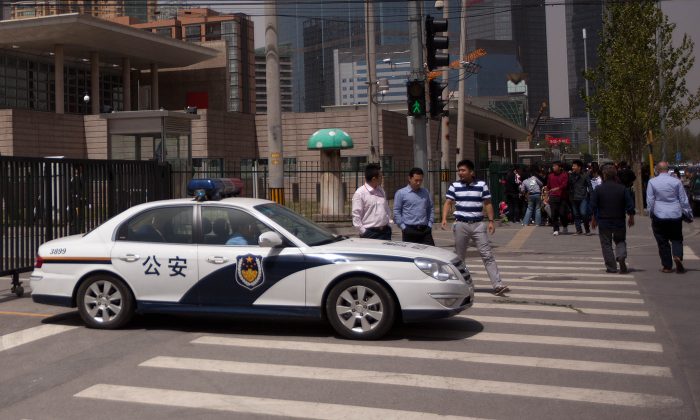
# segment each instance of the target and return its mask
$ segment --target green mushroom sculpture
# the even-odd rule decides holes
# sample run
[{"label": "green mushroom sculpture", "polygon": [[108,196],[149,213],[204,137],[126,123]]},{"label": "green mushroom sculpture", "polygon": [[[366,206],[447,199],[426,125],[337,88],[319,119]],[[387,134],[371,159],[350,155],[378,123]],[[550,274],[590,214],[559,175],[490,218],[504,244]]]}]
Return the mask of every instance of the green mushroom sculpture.
[{"label": "green mushroom sculpture", "polygon": [[335,128],[330,128],[319,130],[309,137],[308,144],[308,150],[321,150],[320,162],[321,175],[319,179],[320,187],[320,217],[324,220],[331,220],[335,217],[341,216],[344,211],[344,206],[345,198],[342,192],[341,149],[348,149],[353,148],[353,142],[351,137],[348,133],[341,129]]}]

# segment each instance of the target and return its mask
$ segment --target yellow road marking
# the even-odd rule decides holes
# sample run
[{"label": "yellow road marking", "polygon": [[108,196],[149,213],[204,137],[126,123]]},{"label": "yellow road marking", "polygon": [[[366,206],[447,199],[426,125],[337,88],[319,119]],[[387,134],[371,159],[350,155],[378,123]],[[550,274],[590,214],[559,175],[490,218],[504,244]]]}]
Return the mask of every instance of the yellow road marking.
[{"label": "yellow road marking", "polygon": [[4,311],[0,311],[0,315],[12,315],[17,316],[36,317],[40,317],[44,318],[49,317],[54,315],[55,314],[50,314],[28,313],[24,312]]},{"label": "yellow road marking", "polygon": [[504,250],[519,250],[535,230],[535,226],[527,226],[520,229],[513,238],[504,248]]}]

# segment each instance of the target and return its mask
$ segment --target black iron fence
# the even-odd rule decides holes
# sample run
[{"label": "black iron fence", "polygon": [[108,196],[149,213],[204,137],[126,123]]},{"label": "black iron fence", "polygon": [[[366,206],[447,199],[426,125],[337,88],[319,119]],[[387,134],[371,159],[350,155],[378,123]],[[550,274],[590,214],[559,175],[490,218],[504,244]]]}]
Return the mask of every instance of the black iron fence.
[{"label": "black iron fence", "polygon": [[16,274],[31,271],[38,246],[43,242],[66,235],[87,232],[109,218],[136,204],[170,197],[171,176],[169,167],[146,161],[122,161],[0,157],[0,257],[0,275]]}]

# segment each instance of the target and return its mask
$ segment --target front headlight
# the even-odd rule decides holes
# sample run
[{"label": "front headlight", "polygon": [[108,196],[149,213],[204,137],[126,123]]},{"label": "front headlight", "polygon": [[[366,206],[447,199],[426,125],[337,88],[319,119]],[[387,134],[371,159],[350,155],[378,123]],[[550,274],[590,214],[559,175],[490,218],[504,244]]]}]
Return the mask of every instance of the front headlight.
[{"label": "front headlight", "polygon": [[414,262],[418,268],[426,274],[440,281],[455,280],[459,278],[452,268],[451,264],[431,259],[423,258],[415,258]]}]

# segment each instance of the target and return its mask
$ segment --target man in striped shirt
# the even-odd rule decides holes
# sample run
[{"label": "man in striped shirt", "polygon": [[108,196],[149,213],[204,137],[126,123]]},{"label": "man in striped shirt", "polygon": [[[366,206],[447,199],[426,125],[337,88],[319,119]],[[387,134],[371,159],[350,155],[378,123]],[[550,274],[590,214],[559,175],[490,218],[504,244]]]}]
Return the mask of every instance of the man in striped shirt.
[{"label": "man in striped shirt", "polygon": [[[456,252],[460,258],[466,262],[467,246],[470,239],[474,241],[479,251],[493,287],[494,294],[501,295],[510,290],[507,286],[502,283],[497,264],[493,255],[487,233],[493,234],[495,232],[494,211],[491,201],[491,196],[486,182],[475,179],[474,163],[469,160],[463,160],[458,163],[457,168],[459,180],[451,184],[446,194],[446,201],[442,210],[442,218],[441,227],[444,231],[447,226],[447,214],[454,202],[455,208],[454,214],[455,220],[453,227]],[[488,226],[483,223],[484,210],[488,218]]]}]

